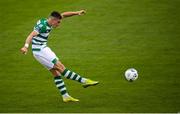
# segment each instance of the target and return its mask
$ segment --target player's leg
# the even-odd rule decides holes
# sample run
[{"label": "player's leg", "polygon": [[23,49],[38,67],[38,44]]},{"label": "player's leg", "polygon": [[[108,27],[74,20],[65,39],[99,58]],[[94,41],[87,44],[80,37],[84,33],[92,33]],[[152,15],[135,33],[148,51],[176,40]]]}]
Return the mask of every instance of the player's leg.
[{"label": "player's leg", "polygon": [[86,83],[84,82],[88,79],[82,77],[79,75],[65,68],[65,67],[60,61],[56,61],[58,62],[54,65],[54,69],[57,69],[61,74],[62,75],[68,79],[76,80],[77,81],[81,83]]},{"label": "player's leg", "polygon": [[60,61],[56,61],[56,63],[54,65],[54,69],[58,70],[61,74],[62,75],[68,79],[75,80],[81,83],[83,83],[83,87],[88,87],[89,86],[96,85],[100,82],[96,81],[93,81],[89,79],[87,79],[74,72],[71,71],[66,68],[65,67]]},{"label": "player's leg", "polygon": [[53,74],[54,78],[54,83],[55,81],[56,86],[59,90],[62,96],[62,97],[66,97],[69,96],[66,88],[65,85],[64,81],[62,80],[60,74],[57,70],[52,69],[48,70]]},{"label": "player's leg", "polygon": [[75,101],[73,102],[79,101],[79,100],[72,97],[68,94],[65,84],[63,80],[60,75],[59,71],[58,71],[54,69],[50,69],[49,71],[53,74],[54,78],[54,81],[56,86],[59,90],[62,96],[64,102]]},{"label": "player's leg", "polygon": [[81,83],[83,83],[83,87],[87,87],[89,86],[98,84],[98,82],[97,81],[93,81],[89,79],[87,79],[79,75],[78,74],[67,69],[65,67],[58,59],[54,52],[48,47],[47,47],[43,49],[42,52],[43,57],[47,59],[48,61],[48,63],[44,65],[49,69],[49,68],[52,69],[52,68],[57,70],[58,71],[64,76],[69,79],[75,80]]},{"label": "player's leg", "polygon": [[49,49],[51,48],[45,47],[47,48],[43,48],[40,52],[33,52],[33,55],[38,62],[39,62],[53,74],[55,83],[57,88],[58,88],[63,98],[63,101],[66,102],[72,101],[76,102],[74,101],[80,101],[77,99],[75,99],[69,95],[66,88],[63,80],[61,79],[59,71],[58,71],[53,68],[54,67],[54,63],[57,59],[58,61],[58,59],[54,53]]}]

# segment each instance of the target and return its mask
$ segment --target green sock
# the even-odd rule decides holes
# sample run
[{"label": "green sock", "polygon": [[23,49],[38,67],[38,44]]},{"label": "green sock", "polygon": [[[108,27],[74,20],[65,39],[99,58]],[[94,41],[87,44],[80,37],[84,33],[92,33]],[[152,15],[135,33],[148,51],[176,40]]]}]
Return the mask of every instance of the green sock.
[{"label": "green sock", "polygon": [[81,83],[86,83],[84,82],[88,79],[82,77],[74,72],[71,71],[67,69],[66,68],[62,74],[62,75],[68,79],[75,80]]},{"label": "green sock", "polygon": [[68,97],[70,95],[68,95],[66,87],[63,80],[62,80],[60,76],[56,76],[55,78],[54,76],[54,81],[56,85],[56,86],[59,90],[63,98],[64,97]]}]

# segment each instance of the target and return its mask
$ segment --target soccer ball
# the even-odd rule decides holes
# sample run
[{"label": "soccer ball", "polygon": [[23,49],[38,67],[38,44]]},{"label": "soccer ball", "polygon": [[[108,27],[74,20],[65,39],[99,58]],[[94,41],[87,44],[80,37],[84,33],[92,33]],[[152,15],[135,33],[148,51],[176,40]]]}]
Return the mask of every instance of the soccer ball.
[{"label": "soccer ball", "polygon": [[138,73],[136,69],[132,68],[128,69],[127,69],[125,73],[125,78],[129,81],[131,82],[136,80],[138,77]]}]

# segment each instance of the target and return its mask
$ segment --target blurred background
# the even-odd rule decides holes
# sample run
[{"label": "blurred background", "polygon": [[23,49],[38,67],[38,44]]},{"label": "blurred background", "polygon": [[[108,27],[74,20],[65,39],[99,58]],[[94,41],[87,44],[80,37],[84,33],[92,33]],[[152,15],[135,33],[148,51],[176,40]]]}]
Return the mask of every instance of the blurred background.
[{"label": "blurred background", "polygon": [[[180,101],[180,50],[180,14],[180,1],[178,0],[88,0],[25,0],[0,0],[0,26],[1,24],[0,44],[0,112],[90,112],[180,112]],[[55,10],[60,12],[81,10],[82,9],[88,10],[86,16],[78,16],[64,19],[61,25],[58,29],[54,29],[50,35],[48,45],[57,55],[66,67],[86,77],[101,81],[98,86],[85,89],[78,83],[64,79],[69,92],[73,96],[80,99],[80,103],[63,103],[57,89],[54,84],[52,75],[33,58],[31,48],[26,56],[22,55],[19,50],[23,45],[28,34],[32,31],[35,24],[39,19],[48,17],[51,12]],[[124,75],[125,70],[132,67],[139,71],[139,76],[138,80],[132,83],[125,80]]]}]

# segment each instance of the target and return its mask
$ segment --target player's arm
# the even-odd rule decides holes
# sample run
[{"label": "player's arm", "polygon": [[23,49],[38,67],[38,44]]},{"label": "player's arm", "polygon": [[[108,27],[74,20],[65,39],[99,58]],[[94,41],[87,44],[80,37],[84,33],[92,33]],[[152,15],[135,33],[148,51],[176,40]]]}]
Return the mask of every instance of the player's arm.
[{"label": "player's arm", "polygon": [[21,49],[20,51],[24,54],[26,54],[28,52],[28,48],[30,44],[32,41],[32,39],[33,37],[38,35],[39,33],[36,31],[32,31],[28,36],[25,42],[25,44]]},{"label": "player's arm", "polygon": [[66,12],[64,12],[61,14],[63,18],[69,17],[77,15],[80,15],[78,16],[85,14],[87,12],[84,10],[79,10],[81,11],[70,12],[72,11]]}]

